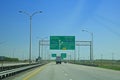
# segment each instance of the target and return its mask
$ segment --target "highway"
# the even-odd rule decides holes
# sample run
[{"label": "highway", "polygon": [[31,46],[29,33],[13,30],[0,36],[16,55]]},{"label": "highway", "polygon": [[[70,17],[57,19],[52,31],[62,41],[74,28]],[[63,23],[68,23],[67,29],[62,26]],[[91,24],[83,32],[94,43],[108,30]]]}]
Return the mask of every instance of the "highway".
[{"label": "highway", "polygon": [[11,79],[8,80],[120,80],[120,71],[118,71],[106,69],[96,67],[92,67],[80,65],[70,64],[68,63],[64,64],[66,63],[59,64],[55,64],[55,62],[54,62],[47,64],[41,67],[36,68],[30,71],[23,73],[19,75],[17,75]]}]

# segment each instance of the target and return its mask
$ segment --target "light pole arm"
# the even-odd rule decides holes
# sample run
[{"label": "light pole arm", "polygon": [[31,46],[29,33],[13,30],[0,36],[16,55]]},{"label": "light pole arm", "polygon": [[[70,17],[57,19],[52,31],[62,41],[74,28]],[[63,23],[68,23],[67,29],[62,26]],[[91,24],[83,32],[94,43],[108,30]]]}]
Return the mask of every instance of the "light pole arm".
[{"label": "light pole arm", "polygon": [[19,11],[19,13],[22,13],[28,15],[30,18],[30,14],[24,11]]},{"label": "light pole arm", "polygon": [[27,15],[32,18],[32,16],[33,16],[38,13],[42,13],[42,11],[37,11],[31,14],[31,15],[28,13],[24,11],[19,11],[19,13],[22,13]]},{"label": "light pole arm", "polygon": [[42,11],[38,11],[34,12],[31,16],[33,16],[38,13],[42,13]]},{"label": "light pole arm", "polygon": [[86,32],[90,34],[91,36],[91,40],[90,53],[90,60],[93,61],[93,32],[90,32],[86,30],[81,30],[84,32]]}]

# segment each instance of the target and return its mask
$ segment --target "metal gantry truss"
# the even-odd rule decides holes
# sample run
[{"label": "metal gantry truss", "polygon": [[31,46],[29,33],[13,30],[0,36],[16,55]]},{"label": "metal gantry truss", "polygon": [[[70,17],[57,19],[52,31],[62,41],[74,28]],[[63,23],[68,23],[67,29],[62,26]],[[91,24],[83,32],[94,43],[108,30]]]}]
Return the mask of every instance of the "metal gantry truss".
[{"label": "metal gantry truss", "polygon": [[[94,60],[93,59],[92,44],[92,41],[75,41],[75,46],[89,46],[90,48],[90,61]],[[39,56],[40,54],[42,58],[43,56],[43,47],[46,46],[50,46],[50,41],[48,40],[40,40],[39,43]],[[40,51],[40,49],[41,49],[41,50]]]}]

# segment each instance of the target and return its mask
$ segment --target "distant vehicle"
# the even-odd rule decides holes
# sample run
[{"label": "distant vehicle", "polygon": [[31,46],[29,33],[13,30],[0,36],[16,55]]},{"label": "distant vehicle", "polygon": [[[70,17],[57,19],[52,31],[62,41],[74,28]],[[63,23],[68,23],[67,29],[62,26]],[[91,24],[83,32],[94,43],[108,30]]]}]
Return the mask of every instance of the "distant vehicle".
[{"label": "distant vehicle", "polygon": [[65,61],[64,59],[64,63],[67,63],[66,59]]},{"label": "distant vehicle", "polygon": [[61,64],[62,61],[60,56],[57,56],[56,59],[56,64],[59,64],[57,63]]}]

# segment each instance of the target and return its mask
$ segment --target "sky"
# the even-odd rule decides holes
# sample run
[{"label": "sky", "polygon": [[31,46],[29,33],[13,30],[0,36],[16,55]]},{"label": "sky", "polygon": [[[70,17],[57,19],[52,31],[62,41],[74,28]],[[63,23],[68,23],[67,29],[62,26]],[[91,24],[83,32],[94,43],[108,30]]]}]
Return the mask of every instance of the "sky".
[{"label": "sky", "polygon": [[[83,29],[93,33],[93,41],[94,47],[93,45],[94,53],[94,59],[100,59],[102,54],[104,59],[110,59],[112,58],[112,54],[114,54],[114,59],[120,59],[120,21],[120,0],[0,0],[0,56],[16,57],[22,59],[26,59],[28,58],[29,50],[29,33],[30,25],[29,16],[25,14],[21,13],[18,12],[20,11],[24,11],[30,14],[31,14],[37,11],[42,11],[42,13],[36,14],[32,17],[32,58],[34,59],[39,56],[38,55],[38,41],[41,39],[49,39],[49,36],[74,36],[76,37],[76,41],[89,41],[91,40],[91,36],[90,34],[86,32],[82,32]],[[81,46],[80,49],[80,57],[83,58],[88,59],[89,55],[89,47]],[[77,56],[78,49],[76,46],[76,54]],[[50,53],[54,53],[54,51],[50,51]]]}]

